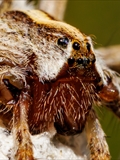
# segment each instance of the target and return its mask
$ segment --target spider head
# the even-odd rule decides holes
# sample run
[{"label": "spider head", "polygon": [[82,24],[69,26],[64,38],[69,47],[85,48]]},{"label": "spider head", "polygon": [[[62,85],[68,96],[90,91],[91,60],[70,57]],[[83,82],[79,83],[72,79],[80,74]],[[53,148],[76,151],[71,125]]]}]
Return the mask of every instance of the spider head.
[{"label": "spider head", "polygon": [[58,46],[62,48],[62,50],[65,50],[65,52],[67,55],[66,61],[64,65],[59,73],[59,76],[66,74],[65,70],[66,71],[73,75],[76,75],[76,71],[81,75],[82,75],[87,72],[85,71],[89,68],[93,68],[95,63],[96,59],[94,52],[92,43],[90,37],[88,37],[85,35],[80,35],[82,36],[78,39],[75,39],[75,35],[74,37],[71,37],[67,36],[70,38],[65,37],[59,38],[57,44]]},{"label": "spider head", "polygon": [[72,40],[66,37],[59,38],[58,41],[58,46],[59,46],[64,49],[65,49],[70,46],[69,43],[71,43],[71,54],[69,58],[68,56],[67,62],[70,67],[73,67],[86,68],[90,66],[95,63],[96,59],[94,54],[92,45],[90,37],[87,37],[83,35],[83,37],[84,37],[82,41],[78,40]]},{"label": "spider head", "polygon": [[[82,46],[81,47],[80,43],[75,41],[72,46],[73,48],[73,53],[68,59],[68,65],[71,67],[86,68],[87,68],[95,63],[96,59],[95,58],[94,52],[92,50],[92,44],[89,42],[85,42],[85,45],[83,42]],[[84,47],[83,45],[84,44]]]}]

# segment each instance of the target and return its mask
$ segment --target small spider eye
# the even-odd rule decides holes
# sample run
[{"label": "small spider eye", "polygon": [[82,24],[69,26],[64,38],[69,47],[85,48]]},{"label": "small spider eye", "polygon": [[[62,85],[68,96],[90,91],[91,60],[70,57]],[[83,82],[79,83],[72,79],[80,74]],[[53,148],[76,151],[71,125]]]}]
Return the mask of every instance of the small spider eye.
[{"label": "small spider eye", "polygon": [[89,64],[90,60],[86,58],[82,59],[83,58],[79,58],[78,60],[77,58],[77,63],[80,64],[84,65],[82,66],[87,66]]},{"label": "small spider eye", "polygon": [[59,38],[57,44],[62,47],[65,48],[66,48],[69,42],[69,39],[66,37],[62,37],[64,38]]},{"label": "small spider eye", "polygon": [[90,52],[91,46],[87,41],[86,46],[88,51]]},{"label": "small spider eye", "polygon": [[77,60],[78,65],[79,64],[83,64],[83,60],[84,59],[80,58],[78,59]]},{"label": "small spider eye", "polygon": [[75,59],[72,57],[71,56],[68,60],[68,64],[71,65],[75,62]]},{"label": "small spider eye", "polygon": [[73,45],[73,49],[78,50],[80,49],[80,44],[78,42],[74,42]]}]

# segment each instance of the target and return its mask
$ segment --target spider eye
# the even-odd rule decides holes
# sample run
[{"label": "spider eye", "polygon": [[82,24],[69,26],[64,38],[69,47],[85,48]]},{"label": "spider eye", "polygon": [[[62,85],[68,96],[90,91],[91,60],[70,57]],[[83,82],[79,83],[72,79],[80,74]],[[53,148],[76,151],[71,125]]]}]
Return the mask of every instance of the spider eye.
[{"label": "spider eye", "polygon": [[66,48],[69,42],[69,39],[66,37],[62,37],[64,38],[59,38],[57,44],[62,47],[65,48]]},{"label": "spider eye", "polygon": [[78,65],[79,64],[83,64],[83,60],[84,59],[80,58],[78,59],[77,60]]},{"label": "spider eye", "polygon": [[78,42],[74,42],[73,45],[73,49],[75,50],[79,50],[80,48],[80,44]]},{"label": "spider eye", "polygon": [[82,59],[83,58],[79,58],[78,60],[77,58],[77,63],[80,64],[84,65],[82,66],[87,66],[89,64],[90,60],[86,58]]},{"label": "spider eye", "polygon": [[87,41],[86,46],[88,51],[90,52],[91,46]]},{"label": "spider eye", "polygon": [[75,62],[75,59],[72,57],[71,56],[68,60],[68,64],[71,65]]}]

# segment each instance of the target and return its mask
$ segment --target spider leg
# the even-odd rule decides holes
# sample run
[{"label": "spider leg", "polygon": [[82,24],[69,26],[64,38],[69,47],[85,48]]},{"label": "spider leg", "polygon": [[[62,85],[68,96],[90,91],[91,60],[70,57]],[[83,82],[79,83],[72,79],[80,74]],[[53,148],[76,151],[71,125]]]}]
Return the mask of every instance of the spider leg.
[{"label": "spider leg", "polygon": [[0,13],[2,13],[10,9],[11,5],[13,0],[2,0],[2,1],[0,5]]},{"label": "spider leg", "polygon": [[87,121],[85,128],[85,129],[87,136],[88,141],[88,145],[90,149],[90,160],[110,160],[110,155],[109,150],[105,137],[104,131],[103,131],[99,122],[96,116],[94,111],[92,110],[89,115]]},{"label": "spider leg", "polygon": [[27,121],[27,115],[29,108],[30,102],[30,98],[27,92],[21,92],[18,102],[15,106],[13,110],[13,133],[15,144],[15,159],[18,160],[34,160],[33,155],[32,143],[30,137],[29,129]]},{"label": "spider leg", "polygon": [[108,70],[104,70],[104,74],[106,78],[106,83],[98,93],[99,96],[101,100],[103,106],[105,106],[111,110],[116,116],[120,118],[120,74],[117,73],[109,69]]}]

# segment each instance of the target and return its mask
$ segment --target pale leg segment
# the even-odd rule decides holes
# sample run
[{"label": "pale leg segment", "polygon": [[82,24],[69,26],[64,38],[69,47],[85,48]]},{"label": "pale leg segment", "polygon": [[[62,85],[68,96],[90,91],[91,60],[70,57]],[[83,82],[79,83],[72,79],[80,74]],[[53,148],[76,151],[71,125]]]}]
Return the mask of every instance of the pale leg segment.
[{"label": "pale leg segment", "polygon": [[106,141],[105,134],[101,127],[101,126],[96,116],[94,111],[92,110],[90,113],[88,118],[87,121],[85,129],[87,136],[88,142],[88,146],[90,150],[90,160],[109,160],[111,159],[110,156],[108,145]]}]

